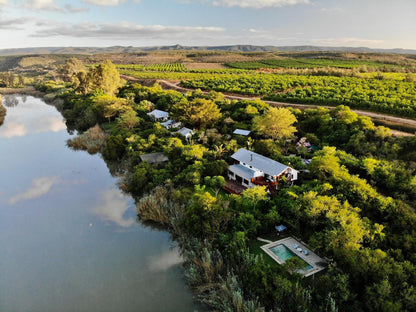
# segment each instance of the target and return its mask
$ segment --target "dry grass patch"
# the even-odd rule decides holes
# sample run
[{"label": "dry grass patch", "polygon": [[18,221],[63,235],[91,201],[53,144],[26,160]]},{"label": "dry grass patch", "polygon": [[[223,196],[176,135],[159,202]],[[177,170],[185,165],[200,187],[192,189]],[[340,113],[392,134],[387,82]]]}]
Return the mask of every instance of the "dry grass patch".
[{"label": "dry grass patch", "polygon": [[188,70],[192,70],[207,69],[221,69],[228,68],[223,65],[224,64],[216,63],[207,63],[199,62],[196,62],[192,63],[186,63],[184,64]]}]

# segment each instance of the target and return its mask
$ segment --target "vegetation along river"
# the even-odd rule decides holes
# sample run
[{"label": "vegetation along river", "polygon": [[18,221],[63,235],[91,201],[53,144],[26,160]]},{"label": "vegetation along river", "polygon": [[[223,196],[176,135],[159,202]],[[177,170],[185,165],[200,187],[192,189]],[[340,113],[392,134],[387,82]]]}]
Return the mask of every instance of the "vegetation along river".
[{"label": "vegetation along river", "polygon": [[0,129],[0,311],[192,311],[200,309],[185,285],[178,249],[172,247],[169,233],[144,226],[137,221],[134,203],[131,197],[122,194],[116,185],[117,179],[111,176],[105,163],[98,155],[92,156],[85,152],[77,152],[66,147],[66,141],[70,136],[61,115],[56,108],[33,96],[3,96],[3,103],[7,109],[6,119]]}]

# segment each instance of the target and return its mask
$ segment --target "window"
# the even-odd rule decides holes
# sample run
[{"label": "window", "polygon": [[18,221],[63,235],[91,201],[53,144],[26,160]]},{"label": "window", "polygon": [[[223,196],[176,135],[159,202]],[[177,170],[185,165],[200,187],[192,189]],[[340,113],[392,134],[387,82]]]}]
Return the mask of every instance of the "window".
[{"label": "window", "polygon": [[229,170],[228,173],[230,176],[234,177],[234,172],[233,172]]},{"label": "window", "polygon": [[249,183],[249,181],[245,179],[243,179],[243,184],[244,184],[248,185]]}]

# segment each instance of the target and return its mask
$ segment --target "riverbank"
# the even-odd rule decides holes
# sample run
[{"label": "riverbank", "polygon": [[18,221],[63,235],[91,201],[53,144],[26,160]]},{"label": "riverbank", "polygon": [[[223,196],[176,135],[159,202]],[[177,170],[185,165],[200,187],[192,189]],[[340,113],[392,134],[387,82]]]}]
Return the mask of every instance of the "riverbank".
[{"label": "riverbank", "polygon": [[4,121],[4,119],[6,115],[6,109],[2,104],[2,98],[0,93],[0,125],[2,125]]}]

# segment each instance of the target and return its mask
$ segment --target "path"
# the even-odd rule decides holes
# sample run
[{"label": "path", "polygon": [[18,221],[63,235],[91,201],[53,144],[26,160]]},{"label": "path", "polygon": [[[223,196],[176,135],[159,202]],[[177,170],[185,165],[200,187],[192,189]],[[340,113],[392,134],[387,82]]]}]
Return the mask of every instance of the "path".
[{"label": "path", "polygon": [[[400,117],[391,116],[386,114],[372,112],[352,109],[351,111],[357,113],[358,115],[365,116],[378,120],[382,120],[395,123],[398,123],[415,128],[416,128],[416,120]],[[291,107],[302,109],[322,107],[329,109],[334,109],[334,106],[328,106],[316,105],[304,104],[288,103],[273,101],[261,100],[266,103],[274,106]],[[180,92],[188,92],[194,90],[192,89],[186,88],[179,86],[179,82],[173,82],[159,79],[157,81],[163,88],[176,90]],[[249,100],[262,99],[259,97],[254,97],[224,94],[225,98],[235,100]],[[413,134],[396,130],[393,130],[392,133],[398,136],[413,136]],[[122,78],[129,81],[142,81],[139,79],[131,76],[121,75]],[[203,91],[204,93],[208,93],[207,91]]]}]

